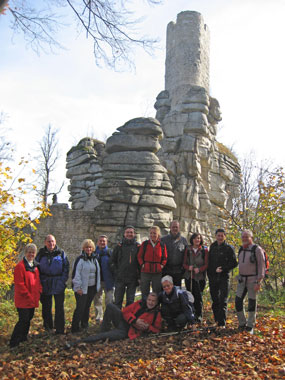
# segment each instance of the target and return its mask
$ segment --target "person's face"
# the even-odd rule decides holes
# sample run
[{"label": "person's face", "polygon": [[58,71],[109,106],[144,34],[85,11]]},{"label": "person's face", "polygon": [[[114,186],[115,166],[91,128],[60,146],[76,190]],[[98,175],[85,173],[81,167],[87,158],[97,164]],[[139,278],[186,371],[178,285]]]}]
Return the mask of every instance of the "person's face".
[{"label": "person's face", "polygon": [[222,244],[225,240],[226,239],[226,235],[222,232],[218,232],[216,235],[216,239],[218,243],[218,244]]},{"label": "person's face", "polygon": [[93,251],[94,250],[92,245],[88,244],[89,245],[86,245],[83,249],[85,253],[89,256],[91,256],[91,255]]},{"label": "person's face", "polygon": [[30,262],[33,261],[36,255],[36,250],[33,248],[29,248],[27,252],[25,254],[26,259]]},{"label": "person's face", "polygon": [[167,295],[171,293],[172,290],[174,285],[170,282],[168,281],[164,281],[162,284],[163,289]]},{"label": "person's face", "polygon": [[243,232],[241,236],[242,244],[245,245],[251,245],[253,241],[251,236],[247,232]]},{"label": "person's face", "polygon": [[103,237],[100,237],[98,241],[98,245],[100,250],[104,249],[107,245],[107,239]]},{"label": "person's face", "polygon": [[154,243],[158,240],[159,236],[158,232],[156,231],[158,230],[152,229],[151,229],[149,234],[150,238]]},{"label": "person's face", "polygon": [[195,247],[199,247],[201,243],[201,236],[199,235],[193,239],[193,244]]},{"label": "person's face", "polygon": [[149,309],[153,309],[157,304],[157,297],[152,295],[149,295],[147,298],[146,302],[148,310]]},{"label": "person's face", "polygon": [[56,245],[56,241],[55,239],[52,235],[48,235],[45,241],[45,245],[48,250],[49,251],[53,251]]},{"label": "person's face", "polygon": [[124,237],[129,240],[131,240],[135,237],[135,233],[134,229],[130,228],[127,228],[124,233]]},{"label": "person's face", "polygon": [[180,231],[180,226],[178,222],[173,222],[170,227],[170,230],[173,235],[177,235]]}]

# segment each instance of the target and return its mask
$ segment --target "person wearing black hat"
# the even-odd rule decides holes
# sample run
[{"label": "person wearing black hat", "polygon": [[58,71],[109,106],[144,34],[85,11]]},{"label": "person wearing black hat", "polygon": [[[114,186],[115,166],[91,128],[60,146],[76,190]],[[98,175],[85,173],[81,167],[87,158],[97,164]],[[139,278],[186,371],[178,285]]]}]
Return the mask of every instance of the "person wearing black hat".
[{"label": "person wearing black hat", "polygon": [[111,257],[109,263],[115,279],[115,283],[114,304],[121,310],[125,293],[126,291],[126,307],[134,302],[136,289],[138,284],[139,272],[137,257],[140,245],[136,240],[135,228],[132,226],[127,226],[124,231],[124,235],[122,240],[114,249]]}]

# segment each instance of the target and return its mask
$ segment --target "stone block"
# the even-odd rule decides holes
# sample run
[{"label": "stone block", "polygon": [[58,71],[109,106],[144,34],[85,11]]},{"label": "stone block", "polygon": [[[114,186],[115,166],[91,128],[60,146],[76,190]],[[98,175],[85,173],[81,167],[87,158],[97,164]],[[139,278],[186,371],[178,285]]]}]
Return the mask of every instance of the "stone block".
[{"label": "stone block", "polygon": [[154,153],[150,152],[138,152],[134,153],[130,151],[124,151],[120,152],[117,152],[109,154],[105,157],[103,161],[103,165],[110,164],[118,164],[122,165],[127,164],[137,166],[151,164],[160,164],[160,162],[158,158]]},{"label": "stone block", "polygon": [[78,166],[73,167],[67,170],[66,175],[67,178],[71,178],[77,175],[87,174],[90,167],[90,163],[85,163]]},{"label": "stone block", "polygon": [[193,112],[188,114],[188,119],[187,123],[184,124],[184,133],[194,133],[192,132],[198,133],[203,135],[207,135],[209,134],[207,118],[205,114],[200,112]]},{"label": "stone block", "polygon": [[90,161],[93,160],[97,160],[96,156],[93,154],[84,153],[84,154],[80,156],[76,159],[68,161],[66,167],[68,169],[72,167],[77,166]]},{"label": "stone block", "polygon": [[[131,164],[133,163],[125,164],[119,164],[121,163],[115,164],[116,163],[110,164],[105,164],[104,162],[103,166],[104,174],[104,179],[105,177],[105,172],[109,171],[110,172],[121,172],[119,171],[127,172],[131,175],[133,173],[147,172],[152,173],[166,173],[167,170],[160,164],[137,165]],[[139,178],[140,174],[138,174]]]},{"label": "stone block", "polygon": [[116,129],[119,131],[124,133],[128,133],[148,135],[161,136],[162,134],[162,130],[159,121],[155,119],[150,117],[146,118],[140,117],[141,118],[136,118],[129,121],[122,126]]},{"label": "stone block", "polygon": [[182,139],[181,137],[180,144],[178,150],[178,152],[194,152],[196,147],[195,148],[196,139],[194,136],[190,135],[184,135]]},{"label": "stone block", "polygon": [[156,152],[160,149],[160,145],[158,141],[158,136],[131,134],[127,134],[119,133],[115,132],[106,142],[106,152],[111,153],[116,152],[129,151],[133,151],[137,152],[141,151]]}]

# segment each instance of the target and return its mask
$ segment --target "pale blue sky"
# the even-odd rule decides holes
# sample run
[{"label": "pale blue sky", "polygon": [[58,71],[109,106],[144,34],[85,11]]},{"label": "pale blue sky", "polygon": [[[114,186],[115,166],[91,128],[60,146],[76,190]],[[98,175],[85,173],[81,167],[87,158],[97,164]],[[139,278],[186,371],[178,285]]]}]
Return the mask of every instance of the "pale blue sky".
[{"label": "pale blue sky", "polygon": [[[284,74],[285,60],[284,44],[285,28],[284,18],[285,10],[285,0],[165,0],[161,6],[148,7],[144,1],[134,0],[138,16],[147,15],[141,26],[142,33],[161,38],[161,49],[152,57],[140,51],[136,51],[136,72],[118,73],[96,67],[92,52],[92,43],[82,34],[79,38],[71,27],[60,32],[60,40],[67,50],[58,50],[56,55],[37,55],[27,48],[21,36],[16,36],[11,42],[11,32],[8,27],[9,16],[0,16],[0,110],[10,115],[4,126],[12,129],[9,137],[15,141],[18,154],[23,155],[32,150],[36,141],[41,138],[43,128],[49,123],[60,130],[60,145],[62,156],[57,175],[59,182],[65,175],[65,156],[70,147],[88,134],[100,139],[104,139],[131,118],[141,116],[155,116],[153,105],[158,93],[164,89],[165,32],[168,22],[175,19],[178,12],[185,10],[193,10],[201,12],[211,32],[211,95],[219,100],[223,116],[218,139],[229,146],[234,146],[234,150],[241,155],[253,150],[259,159],[272,159],[278,163],[284,163],[284,118],[283,114],[285,78]],[[67,201],[67,191],[60,197],[60,201]]]}]

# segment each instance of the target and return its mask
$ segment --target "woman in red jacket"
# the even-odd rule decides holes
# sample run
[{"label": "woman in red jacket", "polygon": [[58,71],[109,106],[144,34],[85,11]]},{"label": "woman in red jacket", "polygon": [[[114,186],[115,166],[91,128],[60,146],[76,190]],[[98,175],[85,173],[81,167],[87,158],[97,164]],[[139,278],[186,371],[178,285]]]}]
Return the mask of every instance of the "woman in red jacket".
[{"label": "woman in red jacket", "polygon": [[42,292],[42,287],[40,281],[38,268],[36,266],[34,260],[37,252],[37,248],[35,244],[28,244],[25,248],[23,260],[16,265],[14,272],[15,296],[15,305],[17,308],[19,319],[15,327],[10,340],[10,347],[18,346],[20,342],[26,341],[30,326],[30,322],[34,315],[35,308],[39,306],[40,293]]},{"label": "woman in red jacket", "polygon": [[141,283],[140,283],[142,295],[142,299],[146,299],[146,298],[150,291],[150,283],[152,286],[152,290],[157,294],[159,294],[161,290],[161,275],[163,267],[166,265],[167,259],[167,252],[165,244],[161,242],[160,237],[160,228],[156,226],[150,227],[150,239],[143,242],[138,253],[138,260],[141,270]]}]

